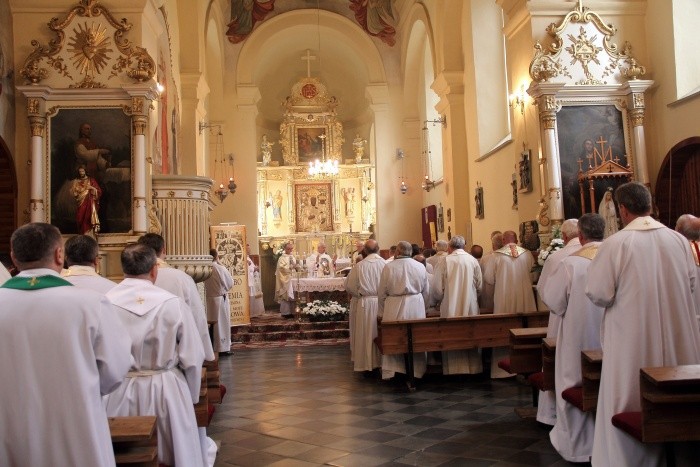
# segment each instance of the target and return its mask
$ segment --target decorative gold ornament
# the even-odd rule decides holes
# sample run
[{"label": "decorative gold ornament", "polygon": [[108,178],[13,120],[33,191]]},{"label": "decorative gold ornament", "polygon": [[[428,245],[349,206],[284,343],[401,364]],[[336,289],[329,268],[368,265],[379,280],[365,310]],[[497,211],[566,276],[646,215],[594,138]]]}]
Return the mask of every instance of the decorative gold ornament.
[{"label": "decorative gold ornament", "polygon": [[644,125],[644,110],[642,109],[634,109],[630,111],[630,117],[632,124],[633,127],[639,127]]},{"label": "decorative gold ornament", "polygon": [[[78,28],[73,30],[75,36],[70,39],[68,51],[73,54],[73,63],[79,71],[81,75],[86,75],[82,83],[94,83],[95,76],[100,74],[101,70],[107,65],[108,54],[113,51],[110,47],[110,38],[106,36],[106,27],[98,23],[93,22],[90,26],[78,23]],[[95,83],[96,87],[103,87],[105,86]]]},{"label": "decorative gold ornament", "polygon": [[586,79],[576,82],[576,84],[586,85],[597,84],[603,84],[603,82],[593,77],[589,67],[590,62],[601,64],[597,56],[604,49],[601,47],[597,47],[594,43],[598,36],[588,39],[586,30],[580,26],[579,36],[575,37],[569,33],[568,37],[572,44],[564,50],[571,54],[572,58],[571,64],[579,62],[583,69]]},{"label": "decorative gold ornament", "polygon": [[27,102],[27,113],[30,115],[38,115],[39,111],[39,100],[35,98],[29,98]]},{"label": "decorative gold ornament", "polygon": [[552,112],[543,112],[540,117],[540,119],[544,128],[550,130],[554,130],[556,121],[556,113]]},{"label": "decorative gold ornament", "polygon": [[44,117],[34,116],[29,117],[31,136],[36,136],[40,137],[43,136],[46,120]]},{"label": "decorative gold ornament", "polygon": [[147,118],[144,116],[132,116],[132,124],[133,130],[135,135],[144,135],[146,130],[147,122]]},{"label": "decorative gold ornament", "polygon": [[626,69],[622,70],[622,74],[630,80],[635,80],[646,73],[646,68],[638,64],[637,60],[632,57],[629,61],[630,66]]}]

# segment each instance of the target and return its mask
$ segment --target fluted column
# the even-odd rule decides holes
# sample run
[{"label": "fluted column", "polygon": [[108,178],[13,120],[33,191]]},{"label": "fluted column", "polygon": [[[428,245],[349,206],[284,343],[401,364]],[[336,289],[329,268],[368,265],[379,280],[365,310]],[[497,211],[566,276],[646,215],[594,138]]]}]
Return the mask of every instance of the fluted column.
[{"label": "fluted column", "polygon": [[186,272],[197,282],[204,280],[211,274],[211,257],[209,253],[209,195],[213,180],[205,177],[176,175],[154,175],[152,197],[162,226],[166,247],[167,260],[170,265]]},{"label": "fluted column", "polygon": [[[31,171],[30,206],[30,218],[32,222],[46,222],[45,197],[45,179],[44,175],[46,168],[44,163],[43,150],[45,142],[45,136],[46,118],[30,113],[29,119],[31,131],[30,149]],[[36,108],[38,113],[38,99],[29,99],[28,104],[28,109],[32,110]]]},{"label": "fluted column", "polygon": [[[539,110],[539,115],[542,138],[542,144],[543,158],[546,163],[547,183],[547,191],[545,196],[549,207],[549,216],[550,224],[558,225],[563,222],[564,214],[561,181],[560,158],[556,135],[556,114],[560,107],[556,97],[557,92],[563,87],[564,83],[533,83],[527,91],[530,96],[536,99]],[[541,224],[546,232],[551,228],[547,225]]]},{"label": "fluted column", "polygon": [[648,171],[648,163],[646,151],[644,123],[645,105],[645,98],[644,93],[654,82],[650,80],[629,80],[622,90],[626,93],[630,119],[632,124],[633,140],[634,166],[636,180],[650,186]]}]

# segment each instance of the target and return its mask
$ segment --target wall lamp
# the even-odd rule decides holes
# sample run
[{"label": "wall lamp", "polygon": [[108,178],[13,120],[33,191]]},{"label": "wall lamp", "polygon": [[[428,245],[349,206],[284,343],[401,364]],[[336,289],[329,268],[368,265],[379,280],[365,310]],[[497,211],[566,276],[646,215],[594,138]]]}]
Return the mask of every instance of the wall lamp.
[{"label": "wall lamp", "polygon": [[510,97],[510,106],[514,109],[519,108],[521,115],[524,115],[524,110],[527,96],[525,90],[525,86],[521,84],[519,91],[511,94]]}]

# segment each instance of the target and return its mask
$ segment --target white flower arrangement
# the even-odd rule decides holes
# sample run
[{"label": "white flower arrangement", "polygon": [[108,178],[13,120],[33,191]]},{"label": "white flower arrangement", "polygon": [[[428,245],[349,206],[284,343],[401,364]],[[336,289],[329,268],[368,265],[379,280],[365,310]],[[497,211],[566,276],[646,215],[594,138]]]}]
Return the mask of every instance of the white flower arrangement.
[{"label": "white flower arrangement", "polygon": [[563,248],[565,244],[564,243],[563,239],[557,238],[553,238],[550,243],[545,249],[540,250],[537,261],[538,265],[543,267],[547,258],[553,253]]},{"label": "white flower arrangement", "polygon": [[303,307],[301,311],[304,316],[309,318],[310,321],[340,321],[346,318],[347,314],[347,308],[335,301],[327,300],[314,300]]}]

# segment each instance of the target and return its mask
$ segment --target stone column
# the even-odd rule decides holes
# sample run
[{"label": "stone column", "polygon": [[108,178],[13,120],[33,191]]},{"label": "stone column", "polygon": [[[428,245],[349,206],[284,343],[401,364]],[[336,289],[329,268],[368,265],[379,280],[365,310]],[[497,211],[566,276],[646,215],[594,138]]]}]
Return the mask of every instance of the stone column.
[{"label": "stone column", "polygon": [[[44,174],[46,170],[44,162],[43,151],[45,140],[45,136],[46,118],[30,113],[29,119],[31,132],[30,148],[31,172],[30,205],[30,216],[31,222],[48,222],[46,215],[44,194],[46,190]],[[38,99],[29,99],[28,110],[35,106],[38,110]]]},{"label": "stone column", "polygon": [[541,224],[541,230],[546,232],[550,231],[550,225],[560,225],[564,219],[564,214],[561,181],[560,158],[556,135],[556,113],[560,108],[560,104],[556,99],[556,95],[564,85],[563,83],[532,83],[527,93],[536,100],[539,110],[539,115],[542,140],[543,159],[546,163],[547,183],[548,190],[545,199],[549,207],[549,225]]},{"label": "stone column", "polygon": [[199,130],[199,123],[204,120],[205,115],[203,100],[209,92],[208,88],[201,73],[181,73],[182,96],[181,103],[182,112],[181,117],[181,137],[178,142],[178,159],[180,163],[180,173],[191,175],[204,175],[206,171],[203,160],[204,151],[201,136]]},{"label": "stone column", "polygon": [[205,280],[211,273],[211,257],[209,253],[209,227],[210,223],[209,208],[209,195],[212,184],[212,180],[206,177],[175,175],[153,175],[153,202],[159,214],[166,246],[167,261],[170,265],[186,272],[197,282]]},{"label": "stone column", "polygon": [[[392,146],[392,132],[389,111],[389,93],[387,84],[371,84],[366,87],[365,94],[370,104],[370,108],[373,112],[376,138],[376,154],[375,161],[377,173],[387,174],[396,174],[394,158],[384,156],[396,153]],[[383,194],[380,198],[379,193],[386,193],[393,189],[398,191],[396,179],[388,176],[377,182],[377,211],[381,212],[381,216],[377,216],[377,223],[375,232],[381,233],[381,225],[400,222],[401,215],[395,207],[388,204],[388,197]],[[381,244],[383,237],[379,238]]]},{"label": "stone column", "polygon": [[650,80],[630,80],[622,88],[626,95],[633,135],[633,146],[634,162],[633,166],[636,180],[650,187],[646,150],[644,124],[645,102],[644,92],[654,83]]}]

